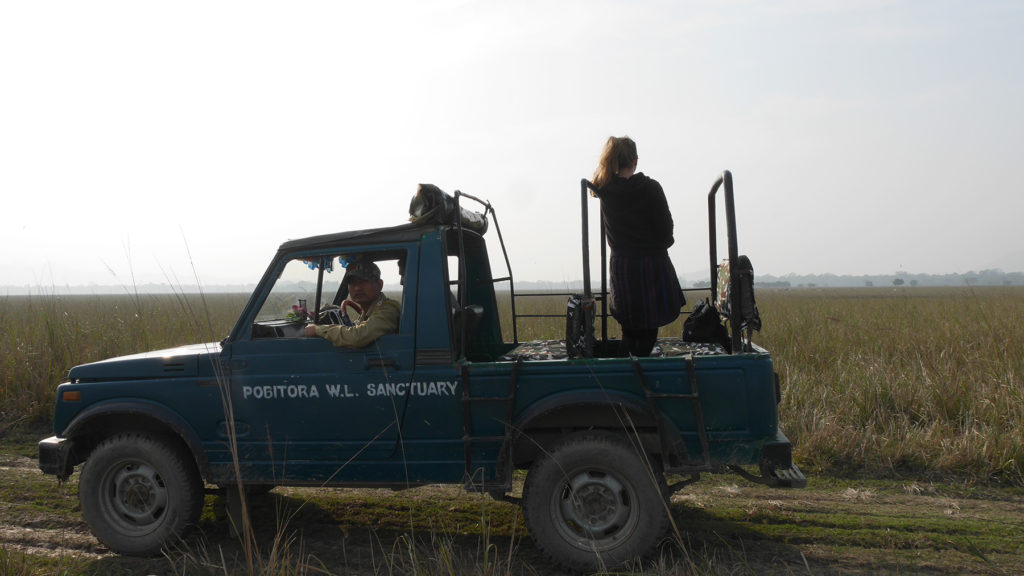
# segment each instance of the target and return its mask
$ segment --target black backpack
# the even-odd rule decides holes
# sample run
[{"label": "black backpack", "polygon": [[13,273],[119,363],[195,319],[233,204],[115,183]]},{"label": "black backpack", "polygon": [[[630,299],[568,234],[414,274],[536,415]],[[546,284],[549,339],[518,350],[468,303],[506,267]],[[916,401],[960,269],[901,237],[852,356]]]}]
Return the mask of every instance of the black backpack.
[{"label": "black backpack", "polygon": [[718,311],[705,299],[698,302],[684,323],[682,336],[684,341],[698,343],[712,343],[722,345],[727,351],[731,352],[731,344],[726,326],[722,322]]}]

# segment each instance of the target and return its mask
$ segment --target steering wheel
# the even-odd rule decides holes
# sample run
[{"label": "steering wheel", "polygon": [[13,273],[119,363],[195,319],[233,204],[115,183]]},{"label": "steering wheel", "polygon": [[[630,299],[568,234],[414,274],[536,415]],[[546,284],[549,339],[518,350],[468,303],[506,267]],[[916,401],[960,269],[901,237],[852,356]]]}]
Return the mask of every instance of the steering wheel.
[{"label": "steering wheel", "polygon": [[359,304],[350,299],[345,299],[339,306],[330,305],[321,310],[317,317],[317,324],[325,325],[328,324],[338,324],[346,326],[354,326],[355,324],[349,316],[348,311],[353,309],[357,318],[362,315],[363,309]]},{"label": "steering wheel", "polygon": [[348,310],[354,310],[358,319],[363,313],[363,307],[356,302],[350,299],[345,299],[342,303],[339,310],[341,324],[348,326],[354,326],[355,324],[348,315]]}]

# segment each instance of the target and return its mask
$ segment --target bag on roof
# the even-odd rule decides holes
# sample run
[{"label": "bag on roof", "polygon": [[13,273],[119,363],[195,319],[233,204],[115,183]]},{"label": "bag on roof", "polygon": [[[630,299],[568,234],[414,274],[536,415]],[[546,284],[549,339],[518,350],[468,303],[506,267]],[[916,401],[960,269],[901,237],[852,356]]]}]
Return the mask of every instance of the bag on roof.
[{"label": "bag on roof", "polygon": [[[420,184],[416,193],[411,201],[409,210],[410,216],[410,221],[419,224],[457,224],[455,213],[455,198],[431,184]],[[463,227],[483,235],[489,226],[485,215],[460,207],[461,219]]]}]

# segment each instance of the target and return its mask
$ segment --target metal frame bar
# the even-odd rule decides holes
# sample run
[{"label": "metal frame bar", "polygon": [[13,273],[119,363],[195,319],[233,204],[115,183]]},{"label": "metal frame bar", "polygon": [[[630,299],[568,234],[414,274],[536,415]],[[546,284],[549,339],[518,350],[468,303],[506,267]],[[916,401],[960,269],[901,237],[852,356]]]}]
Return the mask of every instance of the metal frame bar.
[{"label": "metal frame bar", "polygon": [[713,299],[717,299],[718,278],[716,194],[721,187],[724,192],[724,198],[726,217],[728,252],[728,258],[730,269],[730,308],[731,312],[729,319],[733,353],[742,351],[740,286],[738,276],[734,273],[738,255],[732,176],[730,170],[725,170],[722,174],[714,183],[708,195],[710,276],[710,286],[712,291]]},{"label": "metal frame bar", "polygon": [[[585,178],[581,180],[581,207],[584,296],[588,298],[593,298],[591,286],[589,238],[589,226],[588,189],[597,192],[596,186]],[[608,323],[607,282],[607,247],[606,234],[602,224],[600,228],[601,277],[600,299],[601,337],[602,346],[606,346],[608,341],[607,328]]]},{"label": "metal frame bar", "polygon": [[[482,200],[472,195],[456,190],[454,193],[456,214],[460,216],[456,217],[459,240],[460,260],[460,283],[465,281],[466,272],[465,265],[463,231],[460,202],[461,196],[470,199],[484,206],[484,218],[490,215],[495,227],[508,275],[504,277],[490,279],[493,284],[505,281],[509,282],[510,299],[512,320],[513,340],[518,345],[517,318],[515,300],[514,280],[509,258],[495,211],[489,201]],[[460,286],[460,306],[464,308],[464,286]]]}]

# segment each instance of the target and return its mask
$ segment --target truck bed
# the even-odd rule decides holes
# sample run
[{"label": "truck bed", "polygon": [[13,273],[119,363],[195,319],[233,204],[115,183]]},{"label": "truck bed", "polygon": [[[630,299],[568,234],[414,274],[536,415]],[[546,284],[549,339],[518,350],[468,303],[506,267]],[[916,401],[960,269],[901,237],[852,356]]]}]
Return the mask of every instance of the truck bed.
[{"label": "truck bed", "polygon": [[[500,357],[498,361],[533,360],[555,360],[568,358],[565,340],[539,340],[521,343],[517,347]],[[687,355],[700,356],[714,356],[727,354],[724,348],[717,344],[688,342],[678,338],[659,338],[649,357],[674,357]]]}]

